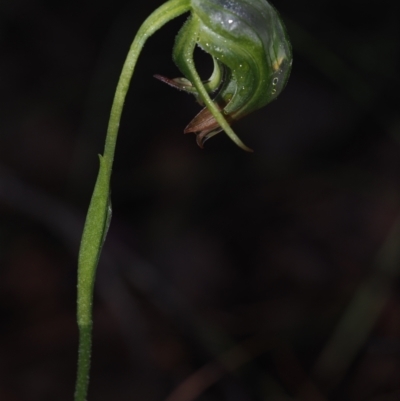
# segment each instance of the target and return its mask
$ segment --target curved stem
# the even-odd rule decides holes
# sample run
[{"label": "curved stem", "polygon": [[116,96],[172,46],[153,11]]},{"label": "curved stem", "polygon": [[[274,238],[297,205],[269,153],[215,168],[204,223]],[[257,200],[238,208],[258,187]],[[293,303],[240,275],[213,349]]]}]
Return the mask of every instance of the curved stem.
[{"label": "curved stem", "polygon": [[75,395],[75,401],[86,401],[89,380],[91,349],[92,317],[92,310],[93,290],[96,270],[104,241],[106,236],[111,217],[110,190],[110,181],[119,126],[125,99],[138,57],[147,39],[167,22],[190,10],[190,0],[170,0],[152,13],[143,23],[135,37],[124,64],[117,87],[111,111],[103,156],[100,156],[100,167],[87,215],[81,242],[78,261],[77,308],[77,319],[79,330],[78,368]]}]

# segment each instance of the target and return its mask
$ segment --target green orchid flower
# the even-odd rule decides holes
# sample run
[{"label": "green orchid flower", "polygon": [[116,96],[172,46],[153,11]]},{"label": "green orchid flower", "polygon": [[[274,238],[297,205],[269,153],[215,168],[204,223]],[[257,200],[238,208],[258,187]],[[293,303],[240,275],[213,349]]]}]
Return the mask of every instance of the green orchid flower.
[{"label": "green orchid flower", "polygon": [[[276,10],[265,0],[190,0],[191,15],[177,36],[173,52],[174,61],[185,77],[181,78],[169,79],[159,75],[154,76],[174,87],[194,95],[201,105],[206,105],[186,128],[185,133],[194,132],[197,136],[197,143],[202,147],[204,142],[224,129],[234,142],[245,150],[249,150],[227,125],[264,106],[276,98],[285,86],[290,73],[292,62],[292,52],[285,28]],[[193,59],[193,55],[196,45],[212,56],[214,63],[214,70],[209,80],[205,82],[201,81],[196,71]],[[227,121],[222,123],[218,113]],[[209,95],[214,95],[211,103]]]}]

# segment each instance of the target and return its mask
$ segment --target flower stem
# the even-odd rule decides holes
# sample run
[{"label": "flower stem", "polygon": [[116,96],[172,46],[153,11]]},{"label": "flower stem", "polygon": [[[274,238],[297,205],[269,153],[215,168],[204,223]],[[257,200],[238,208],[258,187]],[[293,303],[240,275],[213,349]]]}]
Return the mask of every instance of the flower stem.
[{"label": "flower stem", "polygon": [[145,20],[135,37],[129,51],[120,76],[111,110],[103,157],[99,155],[100,161],[99,171],[87,215],[81,242],[78,261],[77,308],[77,318],[79,333],[78,367],[75,394],[75,401],[86,401],[89,381],[92,334],[92,311],[93,291],[96,271],[102,248],[107,232],[111,217],[110,188],[110,181],[119,126],[124,103],[137,60],[147,39],[167,22],[190,10],[190,0],[170,0],[158,8]]}]

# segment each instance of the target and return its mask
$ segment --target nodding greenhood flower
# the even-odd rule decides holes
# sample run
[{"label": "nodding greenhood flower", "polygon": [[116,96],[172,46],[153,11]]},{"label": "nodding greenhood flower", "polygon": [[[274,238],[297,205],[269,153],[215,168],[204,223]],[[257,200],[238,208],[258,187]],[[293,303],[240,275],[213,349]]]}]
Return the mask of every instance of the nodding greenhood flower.
[{"label": "nodding greenhood flower", "polygon": [[[276,98],[284,88],[290,73],[292,62],[292,52],[285,28],[275,8],[265,0],[189,0],[191,16],[177,35],[173,52],[173,58],[184,77],[171,79],[158,75],[154,77],[174,87],[194,95],[198,102],[205,106],[185,128],[185,133],[196,133],[198,143],[201,148],[205,141],[224,130],[239,147],[250,151],[240,140],[228,125],[244,116],[264,106]],[[203,83],[195,69],[193,56],[196,45],[212,56],[214,64],[213,74]],[[212,102],[209,95],[213,96]]]},{"label": "nodding greenhood flower", "polygon": [[[230,124],[275,99],[283,89],[289,76],[292,61],[291,48],[283,25],[275,9],[265,0],[169,0],[154,11],[141,25],[132,43],[121,72],[111,109],[103,155],[100,155],[100,165],[82,236],[78,264],[77,317],[80,335],[79,339],[78,368],[75,395],[75,401],[86,401],[90,368],[93,290],[97,266],[111,219],[110,182],[119,127],[125,99],[138,58],[147,39],[169,21],[187,12],[191,13],[189,18],[177,36],[173,52],[173,59],[185,77],[172,79],[156,76],[161,80],[177,88],[193,94],[204,108],[186,127],[185,132],[194,132],[197,136],[197,143],[202,147],[205,140],[223,130],[239,147],[250,151],[231,129]],[[214,62],[214,70],[209,80],[203,83],[195,68],[193,57],[196,44],[211,55]]]}]

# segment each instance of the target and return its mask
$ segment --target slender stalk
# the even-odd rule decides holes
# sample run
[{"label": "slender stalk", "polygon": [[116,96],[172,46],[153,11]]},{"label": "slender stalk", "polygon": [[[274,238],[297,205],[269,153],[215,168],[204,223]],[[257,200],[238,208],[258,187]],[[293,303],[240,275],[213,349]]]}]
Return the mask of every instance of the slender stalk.
[{"label": "slender stalk", "polygon": [[93,291],[96,271],[102,248],[107,232],[111,217],[110,190],[110,181],[119,126],[124,103],[137,60],[146,41],[151,35],[172,19],[190,10],[190,0],[170,0],[152,13],[144,22],[136,35],[129,51],[120,76],[111,110],[103,157],[99,155],[100,161],[100,167],[87,215],[82,237],[78,262],[77,309],[77,319],[79,330],[78,368],[75,395],[75,401],[86,401],[89,381],[92,334],[92,311]]}]

